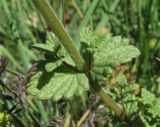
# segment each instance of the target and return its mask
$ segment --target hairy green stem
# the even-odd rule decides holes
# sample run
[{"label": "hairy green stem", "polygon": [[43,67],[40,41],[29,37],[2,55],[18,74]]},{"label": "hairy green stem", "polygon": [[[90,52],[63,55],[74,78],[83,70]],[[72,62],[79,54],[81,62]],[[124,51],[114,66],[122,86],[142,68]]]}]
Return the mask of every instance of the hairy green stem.
[{"label": "hairy green stem", "polygon": [[58,37],[59,39],[62,43],[65,48],[70,55],[73,60],[77,65],[80,70],[85,70],[86,68],[85,62],[81,56],[78,52],[71,38],[67,32],[66,33],[65,29],[59,20],[55,13],[52,9],[51,7],[46,0],[33,0],[34,5],[35,5],[43,16],[46,21],[47,22],[49,26]]},{"label": "hairy green stem", "polygon": [[109,106],[120,118],[121,116],[121,119],[124,119],[125,115],[125,114],[122,107],[109,97],[103,90],[95,80],[94,82],[90,76],[89,75],[90,79],[90,83],[92,87],[95,91],[101,98],[105,104]]},{"label": "hairy green stem", "polygon": [[[86,64],[84,60],[76,48],[71,38],[67,32],[65,30],[63,26],[60,22],[55,13],[52,9],[47,0],[32,0],[34,4],[43,16],[46,21],[47,22],[49,26],[58,37],[61,42],[64,46],[67,51],[70,55],[73,60],[80,70],[81,71],[86,72]],[[121,107],[106,94],[98,84],[89,77],[91,86],[102,99],[106,105],[108,105],[117,115],[121,117],[124,116],[124,113]]]}]

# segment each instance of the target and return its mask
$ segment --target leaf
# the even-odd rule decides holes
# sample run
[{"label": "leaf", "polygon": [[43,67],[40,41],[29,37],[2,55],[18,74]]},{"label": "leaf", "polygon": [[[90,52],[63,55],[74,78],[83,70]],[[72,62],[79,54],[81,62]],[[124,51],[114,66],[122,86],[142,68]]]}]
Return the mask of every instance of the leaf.
[{"label": "leaf", "polygon": [[[74,62],[73,61],[70,56],[65,49],[60,43],[58,39],[55,35],[54,33],[50,32],[48,32],[47,35],[46,43],[45,44],[41,43],[37,43],[32,46],[38,50],[45,52],[45,57],[47,62],[48,62],[50,63],[46,64],[46,67],[45,67],[48,72],[49,72],[49,70],[51,71],[60,66],[62,62],[65,62],[70,65],[75,66]],[[55,61],[52,61],[53,60]]]},{"label": "leaf", "polygon": [[160,99],[155,97],[156,96],[152,93],[148,91],[144,88],[143,88],[141,93],[142,99],[142,101],[144,105],[148,105],[150,107],[147,108],[148,112],[152,114],[154,116],[152,117],[156,117],[159,116],[160,118]]},{"label": "leaf", "polygon": [[[128,40],[124,39],[123,39],[120,37],[112,37],[109,35],[107,35],[105,41],[103,41],[94,49],[93,60],[93,67],[92,71],[94,71],[94,73],[97,73],[97,71],[95,71],[95,68],[104,68],[108,67],[113,68],[123,63],[129,62],[130,61],[134,58],[138,56],[140,54],[139,50],[135,47],[131,45],[128,45]],[[105,73],[105,70],[104,71]]]},{"label": "leaf", "polygon": [[136,111],[137,113],[138,107],[138,103],[136,99],[136,95],[134,94],[134,90],[138,87],[140,86],[137,84],[130,84],[129,86],[125,77],[121,72],[118,77],[120,78],[119,81],[120,81],[119,83],[126,85],[124,86],[122,92],[124,93],[122,93],[124,97],[123,100],[125,103],[124,105],[125,111],[127,115],[127,116],[131,117]]},{"label": "leaf", "polygon": [[121,36],[116,37],[112,37],[109,35],[107,35],[105,41],[104,41],[98,45],[93,56],[94,58],[93,66],[103,67],[108,66],[114,67],[119,65],[123,63],[129,62],[130,61],[134,58],[138,56],[139,56],[140,52],[139,51],[136,47],[133,46],[128,44],[129,42],[128,40],[120,37]]},{"label": "leaf", "polygon": [[59,58],[63,57],[63,61],[72,66],[75,66],[75,64],[70,56],[64,48],[63,46],[62,46],[58,53]]},{"label": "leaf", "polygon": [[53,71],[55,69],[61,65],[63,61],[63,59],[60,59],[54,62],[48,62],[45,66],[46,71],[49,72]]},{"label": "leaf", "polygon": [[124,74],[120,73],[119,73],[116,78],[117,85],[118,84],[122,86],[128,85],[127,84],[127,80]]},{"label": "leaf", "polygon": [[121,38],[120,36],[113,37],[109,34],[99,35],[94,35],[94,33],[87,28],[83,28],[80,32],[80,40],[83,46],[85,43],[86,50],[92,54],[93,54],[92,73],[94,75],[99,74],[96,76],[102,77],[102,79],[105,79],[108,74],[110,73],[112,68],[124,63],[131,61],[134,58],[140,55],[140,53],[138,49],[132,45],[129,45],[129,40],[125,38]]},{"label": "leaf", "polygon": [[139,84],[135,83],[128,85],[127,86],[125,90],[125,92],[132,92],[130,91],[134,92],[136,89],[140,89],[139,86],[140,88]]},{"label": "leaf", "polygon": [[45,52],[53,52],[53,47],[42,43],[36,43],[32,45],[32,47],[38,50]]},{"label": "leaf", "polygon": [[58,40],[54,33],[50,32],[48,32],[47,35],[46,43],[45,44],[43,43],[36,43],[32,45],[35,49],[45,52],[53,52],[58,48],[59,44],[58,45]]},{"label": "leaf", "polygon": [[92,52],[92,48],[96,48],[97,46],[98,45],[104,41],[106,36],[104,35],[99,36],[95,35],[92,31],[89,30],[89,28],[85,27],[81,29],[80,33],[79,37],[80,35],[80,41],[82,44],[86,44],[88,49],[86,50],[91,50]]},{"label": "leaf", "polygon": [[77,74],[68,72],[63,73],[59,72],[53,73],[43,72],[38,72],[31,80],[30,84],[27,89],[28,93],[35,95],[37,95],[40,99],[45,100],[45,99],[49,99],[53,98],[54,100],[58,100],[64,97],[68,98],[74,95],[74,94],[79,95],[83,94],[83,93],[89,89],[89,87],[88,78],[84,75],[86,74],[78,73]]},{"label": "leaf", "polygon": [[150,125],[146,118],[145,119],[144,113],[143,115],[141,111],[139,114],[139,115],[142,122],[144,123],[145,127],[157,127],[154,125]]},{"label": "leaf", "polygon": [[152,114],[154,118],[158,116],[160,117],[160,99],[157,99],[156,103],[154,103],[154,104],[151,108],[150,107],[148,111]]},{"label": "leaf", "polygon": [[140,119],[143,123],[145,127],[158,127],[158,125],[160,125],[159,121],[157,121],[153,122],[155,123],[151,122],[150,116],[148,119],[147,117],[143,112],[139,112],[139,115]]},{"label": "leaf", "polygon": [[95,80],[95,78],[99,80],[106,80],[107,79],[110,74],[111,76],[113,69],[110,67],[106,67],[108,66],[104,67],[93,67],[92,70],[92,76]]},{"label": "leaf", "polygon": [[125,111],[128,117],[129,116],[130,116],[138,110],[138,105],[136,100],[136,96],[132,93],[133,94],[129,93],[131,94],[126,94],[128,95],[124,97],[124,101],[126,102],[124,106],[125,107]]},{"label": "leaf", "polygon": [[145,104],[152,105],[153,103],[156,99],[153,93],[152,93],[148,91],[144,88],[142,88],[141,93],[143,104]]},{"label": "leaf", "polygon": [[88,45],[89,47],[91,45],[95,38],[95,37],[92,31],[91,31],[87,28],[85,27],[81,29],[80,33],[79,37],[80,35],[80,39],[81,43],[84,43]]}]

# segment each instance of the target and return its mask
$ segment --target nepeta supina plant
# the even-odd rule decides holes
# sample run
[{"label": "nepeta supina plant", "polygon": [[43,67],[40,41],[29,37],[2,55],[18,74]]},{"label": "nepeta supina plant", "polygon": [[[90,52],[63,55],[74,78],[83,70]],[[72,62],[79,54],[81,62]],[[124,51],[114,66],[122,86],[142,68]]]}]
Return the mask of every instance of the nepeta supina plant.
[{"label": "nepeta supina plant", "polygon": [[125,113],[120,105],[110,98],[104,91],[99,81],[105,81],[115,67],[123,63],[129,62],[140,54],[139,50],[135,47],[129,44],[128,39],[122,38],[120,36],[116,37],[111,37],[113,36],[107,34],[98,36],[91,31],[87,28],[81,30],[79,38],[82,46],[81,53],[77,50],[70,36],[65,30],[63,26],[60,22],[55,13],[51,8],[48,2],[44,0],[33,0],[34,4],[40,12],[48,24],[51,29],[55,33],[48,33],[46,44],[38,44],[32,45],[37,49],[44,52],[43,64],[42,65],[40,70],[39,68],[36,75],[32,77],[27,91],[31,94],[38,96],[41,100],[50,99],[58,100],[62,98],[69,98],[75,95],[82,95],[86,91],[87,91],[91,88],[100,96],[104,103],[108,106],[120,117],[125,118]]},{"label": "nepeta supina plant", "polygon": [[[158,121],[154,126],[158,125],[160,110],[159,105],[159,99],[145,89],[142,89],[141,96],[142,102],[137,102],[135,94],[132,93],[134,89],[126,85],[128,85],[123,75],[119,75],[117,79],[117,86],[121,86],[114,89],[116,94],[121,97],[120,99],[114,96],[114,99],[111,99],[107,94],[111,94],[102,86],[101,82],[105,82],[112,72],[115,67],[119,65],[130,61],[134,58],[138,56],[140,53],[138,49],[131,45],[129,43],[128,39],[122,38],[120,36],[114,37],[108,34],[98,36],[93,32],[87,28],[83,28],[80,32],[79,37],[81,48],[78,52],[71,38],[65,30],[63,26],[59,21],[54,12],[46,1],[42,0],[33,0],[34,4],[38,9],[44,18],[51,29],[55,33],[47,32],[47,40],[45,44],[34,44],[33,47],[40,50],[44,53],[44,58],[39,62],[41,66],[36,74],[34,73],[35,69],[35,65],[34,64],[28,72],[26,77],[19,75],[19,81],[16,85],[16,89],[11,91],[12,95],[5,93],[1,94],[7,99],[10,100],[14,99],[19,103],[26,105],[27,101],[28,93],[34,95],[38,96],[41,100],[52,99],[56,101],[62,98],[70,98],[74,95],[81,95],[85,92],[90,90],[90,88],[94,90],[97,94],[102,99],[105,104],[111,108],[111,112],[114,111],[120,118],[125,119],[128,115],[131,119],[131,123],[129,120],[128,125],[130,125],[136,120],[135,116],[139,115],[138,118],[140,118],[145,125],[148,126],[150,121],[151,125],[154,121]],[[105,110],[100,109],[93,111],[89,110],[88,116],[78,125],[81,125],[87,126],[91,123],[91,126],[97,126],[98,122],[95,120],[95,116]],[[63,126],[64,124],[62,119],[54,117],[51,122],[51,126],[57,124]],[[0,71],[0,75],[5,71],[7,61],[3,59]],[[100,122],[101,123],[108,121],[108,117],[104,117]],[[143,106],[143,110],[137,108],[139,103]],[[150,115],[157,119],[151,120]],[[3,86],[5,86],[1,80]],[[15,106],[11,109],[12,111]],[[123,99],[125,101],[120,101]]]}]

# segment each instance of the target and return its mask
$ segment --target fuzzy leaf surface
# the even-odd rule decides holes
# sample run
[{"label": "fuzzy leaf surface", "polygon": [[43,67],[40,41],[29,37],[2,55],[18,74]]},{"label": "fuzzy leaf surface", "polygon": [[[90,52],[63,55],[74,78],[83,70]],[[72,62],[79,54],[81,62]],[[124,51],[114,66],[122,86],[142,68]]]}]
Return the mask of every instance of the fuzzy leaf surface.
[{"label": "fuzzy leaf surface", "polygon": [[36,43],[32,45],[35,49],[45,52],[54,52],[58,46],[58,42],[57,44],[58,39],[56,38],[55,34],[51,33],[53,32],[48,32],[50,33],[47,33],[47,36],[46,43]]},{"label": "fuzzy leaf surface", "polygon": [[129,42],[128,40],[120,37],[121,36],[115,37],[111,37],[110,35],[106,35],[106,37],[98,46],[95,50],[94,57],[94,66],[98,66],[99,67],[103,66],[103,67],[107,66],[111,66],[114,67],[119,65],[123,63],[129,62],[130,61],[134,58],[138,56],[139,56],[140,52],[139,51],[136,47],[133,46],[128,44]]},{"label": "fuzzy leaf surface", "polygon": [[46,71],[49,72],[53,71],[55,69],[61,65],[63,61],[63,59],[60,59],[54,62],[48,62],[45,66]]},{"label": "fuzzy leaf surface", "polygon": [[138,49],[132,45],[129,44],[129,40],[125,38],[122,38],[119,36],[112,37],[110,34],[99,35],[99,36],[94,34],[94,33],[87,28],[83,28],[80,33],[80,40],[83,46],[85,43],[86,50],[93,55],[92,66],[92,71],[93,75],[95,75],[101,78],[102,79],[108,75],[109,74],[111,74],[113,68],[119,65],[130,61],[140,55],[140,53]]},{"label": "fuzzy leaf surface", "polygon": [[129,116],[130,116],[138,110],[138,105],[136,101],[136,96],[133,94],[126,94],[128,95],[124,97],[125,105],[124,104],[125,111],[128,117]]},{"label": "fuzzy leaf surface", "polygon": [[34,95],[38,96],[39,98],[43,100],[47,99],[51,99],[58,100],[62,98],[63,97],[68,98],[74,95],[80,95],[86,91],[90,90],[89,89],[89,86],[88,79],[84,74],[80,73],[74,74],[76,73],[64,72],[65,73],[59,72],[55,73],[51,72],[52,73],[44,72],[39,72],[32,78],[27,91],[31,94]]},{"label": "fuzzy leaf surface", "polygon": [[118,85],[125,86],[127,84],[127,80],[124,74],[120,73],[119,73],[116,78],[116,81]]},{"label": "fuzzy leaf surface", "polygon": [[158,117],[156,116],[160,117],[160,99],[155,97],[156,96],[152,93],[148,91],[144,88],[143,87],[141,95],[142,97],[143,104],[147,106],[148,108],[147,107],[148,112],[152,114],[154,118],[155,117]]},{"label": "fuzzy leaf surface", "polygon": [[[65,62],[70,65],[72,66],[76,66],[75,65],[73,61],[69,55],[66,51],[65,49],[60,43],[58,39],[55,35],[54,33],[50,32],[47,33],[47,38],[45,43],[37,43],[33,45],[34,48],[40,51],[43,51],[44,52],[46,56],[48,55],[49,57],[45,57],[46,63],[45,68],[47,72],[51,72],[52,71],[58,67],[61,66],[62,63]],[[48,54],[49,52],[49,56]]]}]

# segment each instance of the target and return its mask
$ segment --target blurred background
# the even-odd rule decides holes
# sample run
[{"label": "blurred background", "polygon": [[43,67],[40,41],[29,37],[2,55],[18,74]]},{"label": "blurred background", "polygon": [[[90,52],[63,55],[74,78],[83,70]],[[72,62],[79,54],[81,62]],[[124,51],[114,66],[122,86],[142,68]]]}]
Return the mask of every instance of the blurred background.
[{"label": "blurred background", "polygon": [[[69,33],[73,38],[76,45],[79,43],[77,38],[79,30],[83,27],[88,27],[93,30],[96,34],[111,33],[114,35],[119,35],[130,39],[130,43],[139,48],[141,55],[135,60],[126,65],[121,65],[117,70],[124,71],[127,77],[129,82],[137,83],[141,86],[145,87],[156,93],[160,93],[160,60],[159,62],[160,54],[160,0],[88,0],[48,0]],[[41,57],[41,54],[31,47],[33,43],[45,43],[46,37],[46,31],[50,30],[41,16],[34,7],[31,0],[0,0],[0,58],[3,56],[7,57],[9,61],[9,70],[13,72],[16,71],[25,74],[31,65],[35,61]],[[60,116],[60,112],[63,106],[62,102],[57,102],[47,101],[43,102],[37,99],[30,102],[31,107],[31,113],[35,115],[39,120],[41,124],[47,124],[54,115]],[[85,111],[87,102],[83,99],[76,102],[71,100],[70,103],[65,104],[67,110],[66,112],[69,112],[70,108],[74,108],[73,115],[75,120],[79,119],[80,115]],[[26,127],[28,125],[38,126],[30,113],[26,112],[21,112],[14,117],[18,122],[17,126]],[[0,99],[0,110],[4,112],[11,107],[12,103],[4,100]],[[11,83],[16,82],[16,80],[11,74],[7,74],[4,78],[8,83],[7,78],[9,78]],[[69,113],[67,113],[67,119],[70,119]],[[82,104],[82,107],[78,106]]]}]

